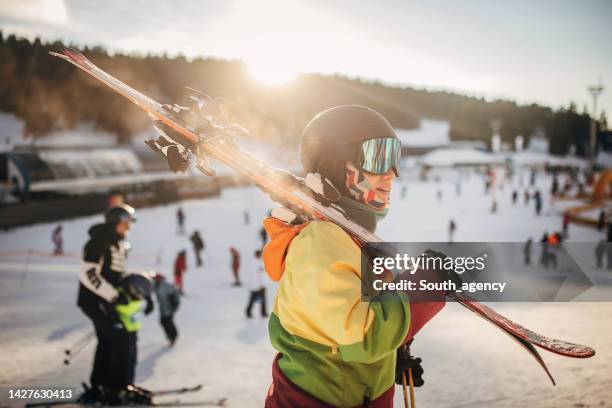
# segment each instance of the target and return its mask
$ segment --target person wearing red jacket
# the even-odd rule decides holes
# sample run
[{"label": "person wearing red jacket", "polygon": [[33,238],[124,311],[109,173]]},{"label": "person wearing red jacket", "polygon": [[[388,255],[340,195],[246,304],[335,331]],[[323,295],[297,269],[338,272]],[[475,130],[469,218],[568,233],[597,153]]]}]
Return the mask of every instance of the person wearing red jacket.
[{"label": "person wearing red jacket", "polygon": [[183,276],[187,269],[186,254],[186,250],[181,250],[177,255],[174,265],[174,271],[175,285],[179,290],[182,295],[183,293]]}]

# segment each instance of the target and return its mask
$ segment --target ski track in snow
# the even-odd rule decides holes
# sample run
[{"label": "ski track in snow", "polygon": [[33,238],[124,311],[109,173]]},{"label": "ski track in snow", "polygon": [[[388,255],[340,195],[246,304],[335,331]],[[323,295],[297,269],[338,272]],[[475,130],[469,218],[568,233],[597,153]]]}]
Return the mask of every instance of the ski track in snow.
[{"label": "ski track in snow", "polygon": [[[260,220],[273,204],[254,188],[224,190],[221,198],[183,202],[188,235],[176,235],[175,204],[139,210],[129,238],[133,248],[128,259],[128,269],[156,269],[170,277],[174,257],[179,249],[188,249],[189,269],[185,278],[186,295],[175,318],[180,332],[176,347],[168,348],[156,312],[145,319],[139,337],[137,383],[153,389],[203,383],[202,392],[181,398],[191,400],[228,397],[230,407],[261,407],[271,380],[271,366],[275,353],[267,337],[267,320],[257,317],[248,321],[244,316],[249,286],[231,287],[229,246],[236,246],[242,254],[242,279],[247,284],[252,253],[259,243]],[[598,351],[594,358],[585,360],[568,359],[541,351],[559,385],[554,388],[528,354],[495,328],[452,303],[420,332],[411,350],[424,361],[426,386],[415,391],[418,407],[603,407],[612,405],[612,303],[570,303],[494,304],[499,312],[537,332],[592,346]],[[79,255],[90,225],[103,219],[100,215],[63,221],[66,257],[45,256],[51,249],[50,235],[54,224],[41,224],[0,233],[0,387],[65,386],[75,388],[88,379],[94,348],[94,341],[67,366],[62,363],[65,350],[92,328],[76,306]],[[522,189],[516,207],[510,203],[511,188],[498,192],[498,214],[490,214],[491,197],[484,195],[482,177],[474,175],[462,183],[462,196],[457,196],[454,182],[433,182],[401,181],[395,185],[390,213],[377,232],[388,241],[446,241],[449,218],[457,221],[456,241],[524,241],[531,236],[537,242],[544,231],[560,230],[560,209],[550,209],[548,177],[538,179],[544,196],[544,215],[535,217],[532,202],[528,208],[523,204]],[[188,236],[197,227],[206,241],[205,266],[196,269]],[[595,230],[570,225],[570,241],[594,242],[602,238]],[[268,307],[270,311],[276,285],[268,283]],[[396,389],[395,407],[403,406],[401,387]],[[400,198],[400,184],[407,183],[407,198]],[[249,210],[251,223],[245,227],[242,213]],[[4,390],[0,404],[19,405],[8,400]],[[435,197],[438,190],[444,191],[441,202]]]}]

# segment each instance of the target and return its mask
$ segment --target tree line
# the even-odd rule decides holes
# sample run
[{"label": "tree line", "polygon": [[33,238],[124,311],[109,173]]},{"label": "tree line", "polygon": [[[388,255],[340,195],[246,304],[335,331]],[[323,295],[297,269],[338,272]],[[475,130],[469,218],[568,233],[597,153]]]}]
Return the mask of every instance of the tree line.
[{"label": "tree line", "polygon": [[[511,143],[515,136],[522,135],[528,140],[531,135],[542,134],[549,138],[551,154],[566,154],[573,144],[578,155],[588,154],[590,116],[585,112],[578,112],[574,105],[558,110],[536,104],[523,105],[503,100],[491,101],[449,92],[390,86],[380,82],[315,74],[303,75],[287,86],[269,87],[254,81],[243,62],[208,58],[187,59],[181,56],[151,55],[142,56],[118,54],[111,55],[102,47],[85,48],[80,50],[96,64],[118,78],[160,102],[181,104],[189,93],[184,86],[199,89],[212,96],[222,96],[231,101],[236,120],[257,136],[278,144],[294,145],[299,142],[300,131],[315,114],[327,108],[343,104],[359,104],[368,106],[380,112],[397,128],[418,128],[420,118],[449,120],[452,140],[490,140],[493,122],[498,123],[502,140]],[[35,138],[42,137],[52,131],[74,128],[79,123],[91,123],[97,128],[117,135],[119,142],[127,142],[133,135],[150,129],[149,119],[135,106],[107,89],[101,84],[63,61],[48,55],[48,51],[59,51],[65,46],[60,42],[45,43],[38,39],[32,41],[0,32],[0,111],[13,113],[24,122],[24,135]],[[605,115],[599,121],[600,132],[606,129]]]}]

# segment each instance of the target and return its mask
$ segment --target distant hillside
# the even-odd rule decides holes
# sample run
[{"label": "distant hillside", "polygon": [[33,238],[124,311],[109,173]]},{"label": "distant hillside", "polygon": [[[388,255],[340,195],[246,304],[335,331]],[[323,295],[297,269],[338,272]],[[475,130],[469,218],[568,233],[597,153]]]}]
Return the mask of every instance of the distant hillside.
[{"label": "distant hillside", "polygon": [[[223,96],[233,101],[238,121],[258,136],[280,144],[295,144],[303,127],[312,116],[323,109],[342,104],[363,104],[378,110],[397,128],[415,128],[422,117],[448,120],[451,124],[451,138],[456,139],[473,139],[490,140],[492,119],[501,121],[501,137],[509,143],[518,133],[528,137],[535,133],[544,133],[550,138],[551,153],[566,153],[572,144],[576,145],[578,154],[584,154],[588,141],[589,117],[572,109],[557,111],[538,105],[520,106],[508,101],[491,102],[456,94],[395,87],[338,76],[304,75],[291,85],[275,88],[263,86],[252,79],[242,62],[210,59],[197,59],[189,61],[182,57],[109,55],[103,48],[84,48],[83,52],[95,63],[115,76],[161,102],[181,103],[187,95],[183,86],[191,86],[214,96]],[[149,127],[148,118],[136,107],[68,64],[48,55],[49,50],[61,50],[62,43],[42,43],[38,39],[33,42],[11,36],[5,37],[0,31],[0,110],[13,113],[24,121],[26,136],[41,137],[53,130],[73,128],[82,122],[92,123],[96,128],[113,133],[124,141]]]}]

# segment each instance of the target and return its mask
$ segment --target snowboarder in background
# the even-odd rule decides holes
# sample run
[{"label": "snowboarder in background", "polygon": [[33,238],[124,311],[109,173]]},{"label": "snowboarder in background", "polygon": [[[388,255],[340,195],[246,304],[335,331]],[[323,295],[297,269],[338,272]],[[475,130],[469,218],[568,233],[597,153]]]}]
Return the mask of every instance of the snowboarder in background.
[{"label": "snowboarder in background", "polygon": [[182,207],[178,207],[176,214],[177,222],[177,233],[182,236],[185,232],[184,226],[185,222],[185,215],[183,210]]},{"label": "snowboarder in background", "polygon": [[241,286],[240,278],[239,274],[240,266],[240,254],[235,247],[231,246],[229,250],[231,255],[231,266],[233,274],[234,280],[233,286]]},{"label": "snowboarder in background", "polygon": [[198,267],[202,265],[202,262],[201,253],[204,249],[205,245],[203,240],[198,230],[195,230],[190,237],[193,247],[196,258],[196,263]]},{"label": "snowboarder in background", "polygon": [[178,252],[178,253],[174,263],[174,275],[175,285],[182,295],[184,293],[183,280],[183,275],[187,272],[186,250],[182,250]]},{"label": "snowboarder in background", "polygon": [[595,255],[597,268],[599,269],[603,268],[603,257],[606,250],[606,244],[604,240],[600,240],[596,246],[595,249]]},{"label": "snowboarder in background", "polygon": [[533,242],[532,238],[529,238],[525,244],[523,248],[524,260],[524,264],[528,267],[531,263],[531,258],[532,246]]},{"label": "snowboarder in background", "polygon": [[171,346],[174,345],[178,336],[178,332],[173,319],[174,315],[178,308],[180,303],[180,294],[176,287],[168,283],[165,278],[161,273],[156,273],[154,281],[154,285],[160,316],[160,323]]},{"label": "snowboarder in background", "polygon": [[63,240],[62,233],[63,229],[62,225],[59,225],[53,230],[51,239],[54,246],[54,249],[53,254],[56,255],[63,255]]},{"label": "snowboarder in background", "polygon": [[255,303],[259,302],[260,304],[261,317],[267,317],[266,292],[264,281],[264,267],[261,259],[262,251],[260,250],[256,250],[254,256],[254,261],[251,268],[251,276],[249,280],[250,292],[249,298],[246,310],[247,319],[252,317],[251,309]]},{"label": "snowboarder in background", "polygon": [[456,230],[457,227],[455,222],[452,218],[449,222],[449,241],[451,244],[454,240],[454,234]]},{"label": "snowboarder in background", "polygon": [[[272,344],[279,352],[273,364],[272,374],[273,382],[268,392],[265,407],[319,407],[324,406],[351,407],[358,406],[392,408],[396,376],[396,350],[409,341],[443,306],[442,302],[409,303],[396,292],[389,292],[397,301],[361,302],[361,249],[344,230],[331,222],[317,220],[303,223],[287,209],[281,208],[263,222],[273,240],[264,247],[263,256],[266,273],[279,284],[269,323],[269,332]],[[374,232],[378,221],[387,213],[392,182],[398,175],[401,145],[392,127],[378,112],[359,106],[341,106],[320,113],[306,127],[302,135],[301,154],[303,168],[307,173],[307,185],[315,191],[324,191],[322,186],[332,183],[342,196],[335,203],[364,228]],[[414,384],[421,384],[419,377]]]},{"label": "snowboarder in background", "polygon": [[89,230],[89,239],[84,247],[81,269],[77,305],[93,323],[98,343],[96,349],[89,387],[79,398],[80,402],[88,403],[101,402],[141,401],[142,396],[134,389],[126,387],[133,383],[133,364],[135,364],[135,350],[131,333],[132,326],[126,324],[125,313],[135,310],[134,304],[130,304],[129,292],[132,288],[124,286],[135,279],[144,285],[140,294],[147,300],[146,312],[150,313],[154,307],[149,295],[145,296],[146,284],[139,278],[132,278],[128,281],[124,280],[126,276],[125,262],[127,245],[125,238],[132,224],[135,220],[133,208],[125,204],[105,211],[105,223],[92,226]]}]

